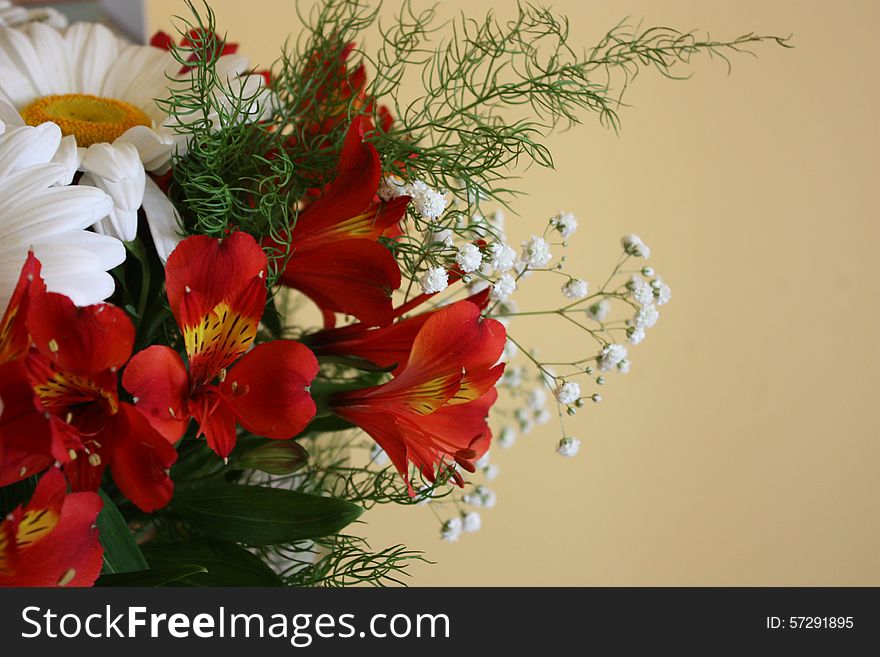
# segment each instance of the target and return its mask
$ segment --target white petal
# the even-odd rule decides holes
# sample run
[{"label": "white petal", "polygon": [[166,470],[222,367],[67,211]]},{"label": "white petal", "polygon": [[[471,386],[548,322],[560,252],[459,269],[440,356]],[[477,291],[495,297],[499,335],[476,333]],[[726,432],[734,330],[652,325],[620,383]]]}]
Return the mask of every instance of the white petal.
[{"label": "white petal", "polygon": [[21,202],[12,213],[0,216],[0,233],[2,233],[2,246],[19,242],[25,243],[72,230],[83,229],[98,221],[112,210],[113,204],[112,199],[99,190],[92,187],[78,185],[67,187],[52,187]]},{"label": "white petal", "polygon": [[28,27],[29,36],[35,50],[39,56],[43,79],[45,83],[45,93],[58,94],[74,93],[76,90],[72,88],[69,66],[70,62],[63,35],[56,29],[40,23],[32,23]]},{"label": "white petal", "polygon": [[134,240],[137,234],[138,218],[138,207],[133,208],[127,207],[128,194],[129,190],[127,185],[115,183],[90,174],[84,174],[79,181],[80,185],[95,187],[107,193],[112,199],[114,205],[108,214],[94,223],[93,228],[101,234],[111,236],[126,242]]},{"label": "white petal", "polygon": [[99,268],[103,271],[112,269],[126,260],[126,252],[124,244],[118,239],[89,231],[72,231],[51,240],[37,241],[32,245],[36,251],[41,248],[58,248],[59,253],[69,253],[80,252],[88,255],[95,267]]},{"label": "white petal", "polygon": [[114,143],[127,143],[132,145],[136,148],[145,169],[152,172],[167,170],[172,154],[177,150],[181,153],[185,153],[185,138],[181,135],[175,135],[165,128],[161,128],[157,130],[142,126],[134,126],[121,135]]},{"label": "white petal", "polygon": [[23,32],[14,28],[0,27],[0,89],[7,100],[17,107],[23,107],[38,97],[49,93],[40,63],[40,59],[31,42]]},{"label": "white petal", "polygon": [[53,158],[53,162],[57,163],[65,167],[65,173],[57,184],[66,185],[71,184],[73,178],[81,164],[80,152],[76,144],[76,140],[73,135],[69,135],[62,138],[60,145]]},{"label": "white petal", "polygon": [[[20,205],[50,186],[58,184],[67,174],[66,168],[62,164],[50,163],[31,166],[19,169],[4,177],[0,178],[0,216],[6,215],[14,210]],[[0,235],[4,232],[0,223]]]},{"label": "white petal", "polygon": [[137,235],[137,213],[142,203],[145,185],[145,172],[135,147],[126,143],[97,143],[86,149],[82,159],[81,168],[85,173],[80,180],[80,185],[89,185],[102,190],[113,198],[114,207],[107,217],[96,223],[95,228],[100,233],[113,236],[125,241],[132,241]]},{"label": "white petal", "polygon": [[0,100],[0,121],[5,125],[0,130],[0,134],[2,134],[7,126],[12,127],[18,127],[26,125],[24,121],[16,109],[6,101]]},{"label": "white petal", "polygon": [[100,95],[103,84],[108,72],[118,55],[118,41],[110,30],[103,25],[94,23],[75,23],[65,33],[72,75],[72,84],[77,93]]},{"label": "white petal", "polygon": [[98,303],[112,295],[115,289],[115,282],[112,276],[105,272],[88,272],[84,273],[60,275],[56,277],[45,277],[47,289],[66,295],[78,306],[84,306]]},{"label": "white petal", "polygon": [[151,178],[147,177],[143,203],[143,207],[156,250],[163,264],[167,261],[168,256],[183,238],[180,232],[181,220],[177,211],[172,203]]},{"label": "white petal", "polygon": [[167,116],[157,105],[154,99],[168,97],[168,80],[165,73],[172,64],[179,67],[170,52],[150,46],[130,45],[123,49],[118,58],[113,64],[104,83],[102,95],[127,102],[143,110],[157,123],[164,121]]},{"label": "white petal", "polygon": [[59,127],[53,123],[45,123],[35,127],[28,126],[12,128],[8,127],[0,139],[0,152],[4,153],[0,161],[0,179],[16,170],[37,164],[49,163],[53,158],[61,142],[61,132]]}]

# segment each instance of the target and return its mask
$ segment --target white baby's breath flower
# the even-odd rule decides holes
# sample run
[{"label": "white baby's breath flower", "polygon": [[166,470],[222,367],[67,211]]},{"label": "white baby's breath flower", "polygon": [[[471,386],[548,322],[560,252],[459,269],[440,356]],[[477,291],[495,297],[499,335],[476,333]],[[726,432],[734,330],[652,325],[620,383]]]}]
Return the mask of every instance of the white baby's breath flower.
[{"label": "white baby's breath flower", "polygon": [[512,247],[505,243],[494,243],[489,246],[489,251],[491,258],[489,262],[496,273],[506,273],[513,269],[516,263],[517,253]]},{"label": "white baby's breath flower", "polygon": [[516,440],[516,432],[511,426],[504,426],[499,432],[497,440],[498,444],[503,448],[507,448],[512,447]]},{"label": "white baby's breath flower", "polygon": [[522,248],[521,261],[528,266],[535,268],[545,267],[550,261],[552,257],[550,250],[549,245],[543,237],[535,235],[531,235],[530,239],[522,242]]},{"label": "white baby's breath flower", "polygon": [[396,176],[385,176],[380,182],[377,192],[378,196],[384,201],[386,202],[404,195],[404,184],[403,180]]},{"label": "white baby's breath flower", "polygon": [[533,413],[530,412],[523,408],[519,408],[514,412],[514,416],[517,421],[521,435],[528,435],[532,430],[534,426]]},{"label": "white baby's breath flower", "polygon": [[621,243],[626,253],[632,256],[645,258],[646,260],[650,255],[650,249],[641,239],[638,235],[632,234],[628,234],[621,238]]},{"label": "white baby's breath flower", "polygon": [[535,413],[535,423],[542,425],[548,423],[552,418],[551,413],[545,408],[540,410]]},{"label": "white baby's breath flower", "polygon": [[609,371],[615,368],[620,361],[626,358],[627,354],[627,350],[625,346],[621,344],[608,344],[599,352],[598,359],[598,366],[601,371]]},{"label": "white baby's breath flower", "polygon": [[648,305],[640,308],[633,321],[635,326],[645,329],[653,327],[659,319],[659,312],[654,305]]},{"label": "white baby's breath flower", "polygon": [[438,219],[443,213],[447,204],[446,198],[444,194],[430,187],[424,181],[416,181],[409,185],[405,186],[403,193],[412,197],[412,206],[417,213],[424,218],[429,219]]},{"label": "white baby's breath flower", "polygon": [[492,481],[496,478],[499,473],[500,469],[498,465],[494,464],[489,464],[483,471],[487,481]]},{"label": "white baby's breath flower", "polygon": [[579,452],[581,441],[572,437],[564,437],[559,442],[556,449],[557,454],[564,457],[573,457]]},{"label": "white baby's breath flower", "polygon": [[588,307],[585,312],[588,318],[597,322],[604,322],[610,313],[611,309],[611,305],[609,301],[603,298]]},{"label": "white baby's breath flower", "polygon": [[623,374],[627,374],[630,370],[631,364],[628,359],[622,359],[617,365],[617,369],[619,373]]},{"label": "white baby's breath flower", "polygon": [[456,261],[459,266],[466,274],[477,270],[481,266],[483,256],[479,248],[474,244],[469,243],[459,247],[456,257]]},{"label": "white baby's breath flower", "polygon": [[629,329],[627,333],[627,342],[633,345],[639,344],[645,339],[646,335],[644,328],[636,326]]},{"label": "white baby's breath flower", "polygon": [[655,299],[656,299],[657,305],[663,305],[669,302],[671,298],[671,289],[663,280],[658,277],[651,282],[651,286],[653,287]]},{"label": "white baby's breath flower", "polygon": [[447,542],[455,542],[460,538],[463,528],[463,523],[461,517],[453,517],[442,524],[441,531],[441,539]]},{"label": "white baby's breath flower", "polygon": [[633,275],[627,285],[633,300],[638,304],[643,306],[652,305],[654,302],[654,289],[647,281],[640,277]]},{"label": "white baby's breath flower", "polygon": [[448,274],[444,267],[432,267],[420,278],[420,284],[422,291],[426,294],[432,294],[440,292],[444,290],[448,287]]},{"label": "white baby's breath flower", "polygon": [[580,398],[581,392],[579,384],[573,381],[566,381],[559,385],[554,391],[554,395],[559,403],[565,405],[569,405],[574,403]]},{"label": "white baby's breath flower", "polygon": [[453,231],[449,228],[440,228],[439,230],[433,229],[429,229],[426,233],[428,243],[432,245],[440,244],[446,247],[451,247],[453,243]]},{"label": "white baby's breath flower", "polygon": [[464,532],[471,533],[479,531],[481,527],[481,517],[479,513],[475,511],[469,511],[471,512],[464,513],[462,517],[462,527]]},{"label": "white baby's breath flower", "polygon": [[537,412],[545,408],[547,397],[547,393],[543,387],[537,387],[530,390],[526,396],[525,401],[526,407],[533,411]]},{"label": "white baby's breath flower", "polygon": [[563,239],[567,239],[578,229],[578,222],[572,213],[560,212],[552,219],[553,225],[563,238]]},{"label": "white baby's breath flower", "polygon": [[580,299],[587,296],[588,292],[588,282],[578,279],[571,279],[562,286],[562,292],[565,297],[572,300]]},{"label": "white baby's breath flower", "polygon": [[492,286],[490,293],[490,298],[494,301],[502,301],[506,300],[514,293],[517,288],[516,281],[510,274],[503,274]]},{"label": "white baby's breath flower", "polygon": [[493,508],[496,503],[496,493],[487,487],[482,485],[478,485],[473,492],[463,497],[464,502],[477,507],[488,508]]}]

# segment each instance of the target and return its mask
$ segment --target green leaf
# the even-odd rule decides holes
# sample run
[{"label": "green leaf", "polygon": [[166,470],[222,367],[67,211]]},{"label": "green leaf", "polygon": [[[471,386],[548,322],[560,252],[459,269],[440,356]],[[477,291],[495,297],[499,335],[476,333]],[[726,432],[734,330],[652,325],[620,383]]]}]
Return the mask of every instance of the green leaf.
[{"label": "green leaf", "polygon": [[241,445],[230,456],[230,466],[234,468],[253,469],[271,474],[282,475],[290,474],[300,469],[307,464],[309,455],[307,451],[298,443],[292,440],[276,440],[268,439],[254,446],[248,447]]},{"label": "green leaf", "polygon": [[181,562],[201,564],[207,572],[190,575],[178,583],[193,586],[282,586],[283,584],[278,575],[265,564],[260,558],[237,544],[223,541],[191,540],[183,543],[149,544],[144,548],[144,553],[151,566],[158,569],[169,568]]},{"label": "green leaf", "polygon": [[167,568],[149,569],[131,572],[101,575],[95,583],[96,586],[103,586],[108,587],[121,586],[158,587],[180,581],[190,576],[206,572],[204,566],[192,564],[186,564]]},{"label": "green leaf", "polygon": [[102,490],[98,490],[103,502],[103,507],[97,518],[100,542],[104,549],[102,573],[110,574],[125,573],[146,570],[148,566],[126,522],[111,499]]},{"label": "green leaf", "polygon": [[341,500],[280,489],[228,484],[205,486],[178,492],[172,502],[174,510],[189,523],[196,532],[208,537],[254,545],[277,545],[334,534],[358,518],[363,510],[360,506]]}]

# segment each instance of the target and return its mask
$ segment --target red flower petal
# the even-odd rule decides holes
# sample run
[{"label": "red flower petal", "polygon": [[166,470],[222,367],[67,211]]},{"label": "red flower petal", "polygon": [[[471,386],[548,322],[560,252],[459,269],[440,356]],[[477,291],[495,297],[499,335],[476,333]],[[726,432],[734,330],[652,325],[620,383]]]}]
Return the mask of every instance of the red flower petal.
[{"label": "red flower petal", "polygon": [[196,398],[191,400],[190,407],[194,417],[199,425],[201,435],[205,436],[208,446],[222,458],[226,459],[236,444],[236,419],[234,410],[219,394],[215,386],[209,386]]},{"label": "red flower petal", "polygon": [[497,363],[503,351],[506,335],[503,325],[495,320],[480,318],[480,308],[468,301],[460,301],[442,309],[427,321],[414,342],[407,369],[394,382],[403,385],[426,376],[432,376],[438,371],[487,369]]},{"label": "red flower petal", "polygon": [[188,407],[189,383],[189,376],[182,360],[177,353],[168,347],[160,345],[154,345],[134,355],[125,369],[122,380],[123,386],[136,400],[135,407],[164,438],[173,443],[180,439],[186,431],[190,418]]},{"label": "red flower petal", "polygon": [[35,293],[42,293],[46,288],[40,276],[41,265],[30,251],[21,271],[19,279],[0,321],[0,363],[5,363],[21,356],[30,344],[26,324],[26,320],[29,303],[29,292],[32,288]]},{"label": "red flower petal", "polygon": [[194,289],[185,293],[179,309],[182,330],[189,360],[190,379],[195,385],[208,382],[239,359],[253,344],[265,305],[266,287],[263,278],[254,277],[225,299],[214,305],[207,304],[203,296]]},{"label": "red flower petal", "polygon": [[39,353],[60,368],[70,373],[87,375],[121,367],[128,359],[131,353],[135,334],[134,327],[123,310],[108,304],[99,304],[77,308],[70,299],[58,293],[33,294],[27,318],[27,326]]},{"label": "red flower petal", "polygon": [[51,465],[54,460],[52,448],[52,433],[43,413],[38,410],[33,389],[30,383],[22,360],[0,364],[0,437],[0,486],[4,486],[37,473]]},{"label": "red flower petal", "polygon": [[107,442],[113,446],[109,464],[114,480],[122,493],[144,512],[150,512],[165,506],[172,499],[173,485],[167,471],[177,459],[176,449],[150,425],[145,418],[131,404],[122,403],[118,414],[109,419],[105,431],[109,435]]},{"label": "red flower petal", "polygon": [[277,340],[256,346],[231,369],[226,379],[221,385],[221,389],[229,405],[234,411],[240,424],[254,434],[271,438],[282,439],[289,438],[299,433],[315,415],[316,407],[307,389],[318,372],[318,362],[313,353],[303,345],[290,340]]},{"label": "red flower petal", "polygon": [[95,523],[102,504],[99,496],[93,493],[79,493],[67,494],[64,478],[58,470],[52,468],[41,478],[32,498],[26,507],[17,509],[0,526],[0,586],[88,586],[94,583],[100,573],[103,553]]},{"label": "red flower petal", "polygon": [[282,278],[285,284],[299,290],[324,309],[353,315],[365,324],[384,326],[391,323],[393,316],[391,293],[401,285],[400,271],[396,261],[388,249],[376,242],[363,239],[342,241],[297,252],[289,262]]},{"label": "red flower petal", "polygon": [[248,233],[236,232],[221,240],[201,235],[189,237],[181,242],[170,255],[166,265],[166,286],[170,307],[181,326],[179,312],[181,301],[187,287],[201,294],[205,307],[211,309],[237,292],[239,288],[249,283],[255,277],[265,277],[267,261],[262,249]]},{"label": "red flower petal", "polygon": [[[396,375],[402,371],[408,362],[415,338],[427,320],[442,308],[435,308],[397,321],[386,327],[371,329],[361,323],[354,324],[338,328],[319,331],[309,336],[306,341],[309,347],[318,355],[344,355],[362,358],[382,368],[398,365],[391,374]],[[475,304],[481,309],[485,308],[488,298],[488,289],[470,296],[467,300]],[[402,308],[396,308],[393,313],[399,316]],[[414,306],[404,304],[410,308]]]},{"label": "red flower petal", "polygon": [[360,214],[371,204],[376,194],[381,176],[381,165],[378,153],[373,145],[363,142],[364,130],[363,116],[354,118],[349,128],[342,148],[335,178],[327,187],[321,197],[300,214],[293,232],[294,235],[307,240],[309,234],[336,224],[341,221]]}]

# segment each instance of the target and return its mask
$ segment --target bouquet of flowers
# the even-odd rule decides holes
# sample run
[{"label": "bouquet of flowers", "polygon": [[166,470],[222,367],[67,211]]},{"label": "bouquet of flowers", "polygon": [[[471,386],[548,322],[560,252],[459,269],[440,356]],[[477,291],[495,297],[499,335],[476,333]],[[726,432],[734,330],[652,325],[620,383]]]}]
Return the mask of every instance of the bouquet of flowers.
[{"label": "bouquet of flowers", "polygon": [[[523,163],[553,166],[544,137],[592,112],[616,130],[622,90],[646,66],[672,77],[699,52],[721,57],[771,38],[750,34],[725,42],[669,29],[620,24],[584,54],[569,46],[566,21],[543,9],[521,5],[511,20],[458,18],[443,40],[434,11],[405,4],[375,50],[362,47],[363,32],[378,20],[377,10],[355,0],[321,0],[304,19],[307,27],[267,71],[254,67],[233,42],[217,34],[210,6],[190,4],[174,35],[157,33],[146,46],[126,42],[102,24],[67,24],[59,14],[0,5],[0,511],[0,585],[335,585],[396,582],[419,552],[400,545],[375,550],[356,534],[355,519],[376,504],[429,504],[437,513],[443,540],[480,529],[480,509],[494,505],[490,445],[511,446],[516,435],[557,414],[562,433],[554,451],[574,457],[581,443],[565,431],[565,418],[600,397],[595,388],[629,369],[628,348],[643,341],[671,290],[645,261],[651,250],[637,235],[624,235],[616,267],[593,286],[563,256],[579,224],[569,212],[550,213],[519,246],[507,242],[504,212],[515,198],[512,168]],[[513,317],[534,315],[576,326],[585,336],[567,362],[546,362],[508,330]],[[548,309],[518,309],[511,295],[533,274],[552,280],[560,301]],[[411,71],[421,76],[420,94],[405,98],[401,81]]]}]

